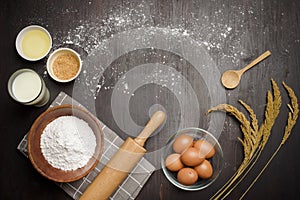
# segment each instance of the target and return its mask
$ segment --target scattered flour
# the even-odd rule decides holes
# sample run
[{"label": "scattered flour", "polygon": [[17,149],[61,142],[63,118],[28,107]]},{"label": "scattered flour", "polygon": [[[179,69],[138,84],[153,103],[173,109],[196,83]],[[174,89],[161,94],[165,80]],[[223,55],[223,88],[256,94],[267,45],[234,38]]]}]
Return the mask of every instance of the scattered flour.
[{"label": "scattered flour", "polygon": [[86,122],[76,117],[72,116],[63,116],[54,120],[46,126],[41,136],[40,146],[43,154],[45,158],[53,167],[66,171],[75,170],[84,166],[85,166],[94,153],[96,145],[96,139],[94,134],[92,130]]},{"label": "scattered flour", "polygon": [[[240,37],[244,33],[235,31],[235,27],[232,27],[228,21],[216,20],[225,18],[228,14],[221,9],[216,11],[214,16],[215,20],[205,15],[200,17],[195,13],[193,17],[187,16],[181,16],[179,20],[164,24],[157,24],[158,21],[164,22],[164,16],[154,16],[153,5],[152,1],[141,0],[143,1],[135,1],[131,4],[124,6],[115,6],[111,9],[108,9],[103,16],[99,16],[92,19],[84,20],[79,20],[76,27],[71,29],[65,34],[58,34],[60,37],[53,36],[55,44],[62,44],[78,50],[81,54],[90,55],[95,51],[100,49],[105,51],[111,48],[118,48],[118,46],[114,47],[108,46],[106,41],[114,38],[117,34],[135,29],[144,29],[151,30],[144,36],[146,43],[148,38],[157,33],[157,28],[163,31],[164,34],[172,37],[184,38],[189,37],[193,39],[193,42],[201,46],[218,62],[225,66],[236,66],[242,57],[247,57],[251,56],[251,52],[245,51],[241,42]],[[104,77],[99,66],[89,66],[89,70],[94,72],[92,76],[88,75],[77,79],[77,83],[86,86],[90,89],[90,93],[95,99],[101,89],[108,90],[114,89],[111,87],[103,87],[108,77]],[[123,77],[125,72],[119,69],[113,69],[111,66],[111,76],[118,77]],[[159,57],[159,55],[152,55],[155,53],[160,54],[152,49],[143,55],[146,61],[153,56]],[[162,58],[162,64],[167,63],[169,58]],[[254,15],[257,13],[247,13],[247,15]],[[161,17],[161,21],[156,19]],[[246,55],[241,55],[242,52]],[[98,79],[99,82],[95,83]],[[131,41],[134,43],[137,41]]]}]

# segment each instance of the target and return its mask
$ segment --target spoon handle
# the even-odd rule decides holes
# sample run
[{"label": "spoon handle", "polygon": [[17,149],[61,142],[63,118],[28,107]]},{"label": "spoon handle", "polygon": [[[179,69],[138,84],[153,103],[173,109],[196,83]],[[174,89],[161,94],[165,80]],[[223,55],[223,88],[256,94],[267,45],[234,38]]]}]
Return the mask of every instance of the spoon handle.
[{"label": "spoon handle", "polygon": [[249,64],[239,71],[241,71],[241,73],[243,73],[260,62],[272,54],[271,53],[269,50],[265,52],[264,53],[254,60]]}]

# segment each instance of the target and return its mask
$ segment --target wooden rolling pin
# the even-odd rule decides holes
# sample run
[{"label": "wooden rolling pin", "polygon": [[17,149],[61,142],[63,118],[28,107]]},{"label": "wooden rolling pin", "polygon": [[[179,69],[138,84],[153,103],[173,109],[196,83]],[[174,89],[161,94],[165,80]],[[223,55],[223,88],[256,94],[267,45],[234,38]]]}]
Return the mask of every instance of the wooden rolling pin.
[{"label": "wooden rolling pin", "polygon": [[146,152],[146,148],[143,148],[144,144],[147,139],[164,121],[166,116],[164,112],[158,111],[153,114],[151,118],[145,127],[139,135],[135,139],[129,138],[124,142],[120,148],[111,159],[108,163],[101,171],[99,174],[82,195],[79,200],[103,200],[108,199],[111,195],[118,187],[128,175],[134,167]]}]

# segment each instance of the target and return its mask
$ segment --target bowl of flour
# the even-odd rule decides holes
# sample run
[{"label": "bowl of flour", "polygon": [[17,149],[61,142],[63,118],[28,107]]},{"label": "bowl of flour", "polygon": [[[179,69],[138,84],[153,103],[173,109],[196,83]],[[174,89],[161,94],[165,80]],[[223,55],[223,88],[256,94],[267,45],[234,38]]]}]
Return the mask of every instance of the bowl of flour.
[{"label": "bowl of flour", "polygon": [[36,170],[45,177],[56,182],[69,182],[77,180],[87,175],[90,171],[94,169],[98,163],[102,154],[104,140],[101,126],[97,118],[87,110],[81,107],[70,105],[60,105],[47,110],[38,117],[33,124],[30,130],[28,138],[28,152],[30,160]]}]

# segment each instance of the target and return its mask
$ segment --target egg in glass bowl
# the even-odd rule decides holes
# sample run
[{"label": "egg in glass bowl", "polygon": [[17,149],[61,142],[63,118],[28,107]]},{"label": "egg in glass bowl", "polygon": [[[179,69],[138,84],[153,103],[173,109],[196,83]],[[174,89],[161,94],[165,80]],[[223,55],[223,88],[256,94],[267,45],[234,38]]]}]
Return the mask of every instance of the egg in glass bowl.
[{"label": "egg in glass bowl", "polygon": [[224,163],[223,151],[221,146],[216,137],[212,134],[204,129],[192,127],[180,130],[169,138],[163,150],[161,157],[161,163],[163,171],[167,179],[175,186],[184,190],[193,191],[204,189],[213,183],[218,177],[222,170]]}]

